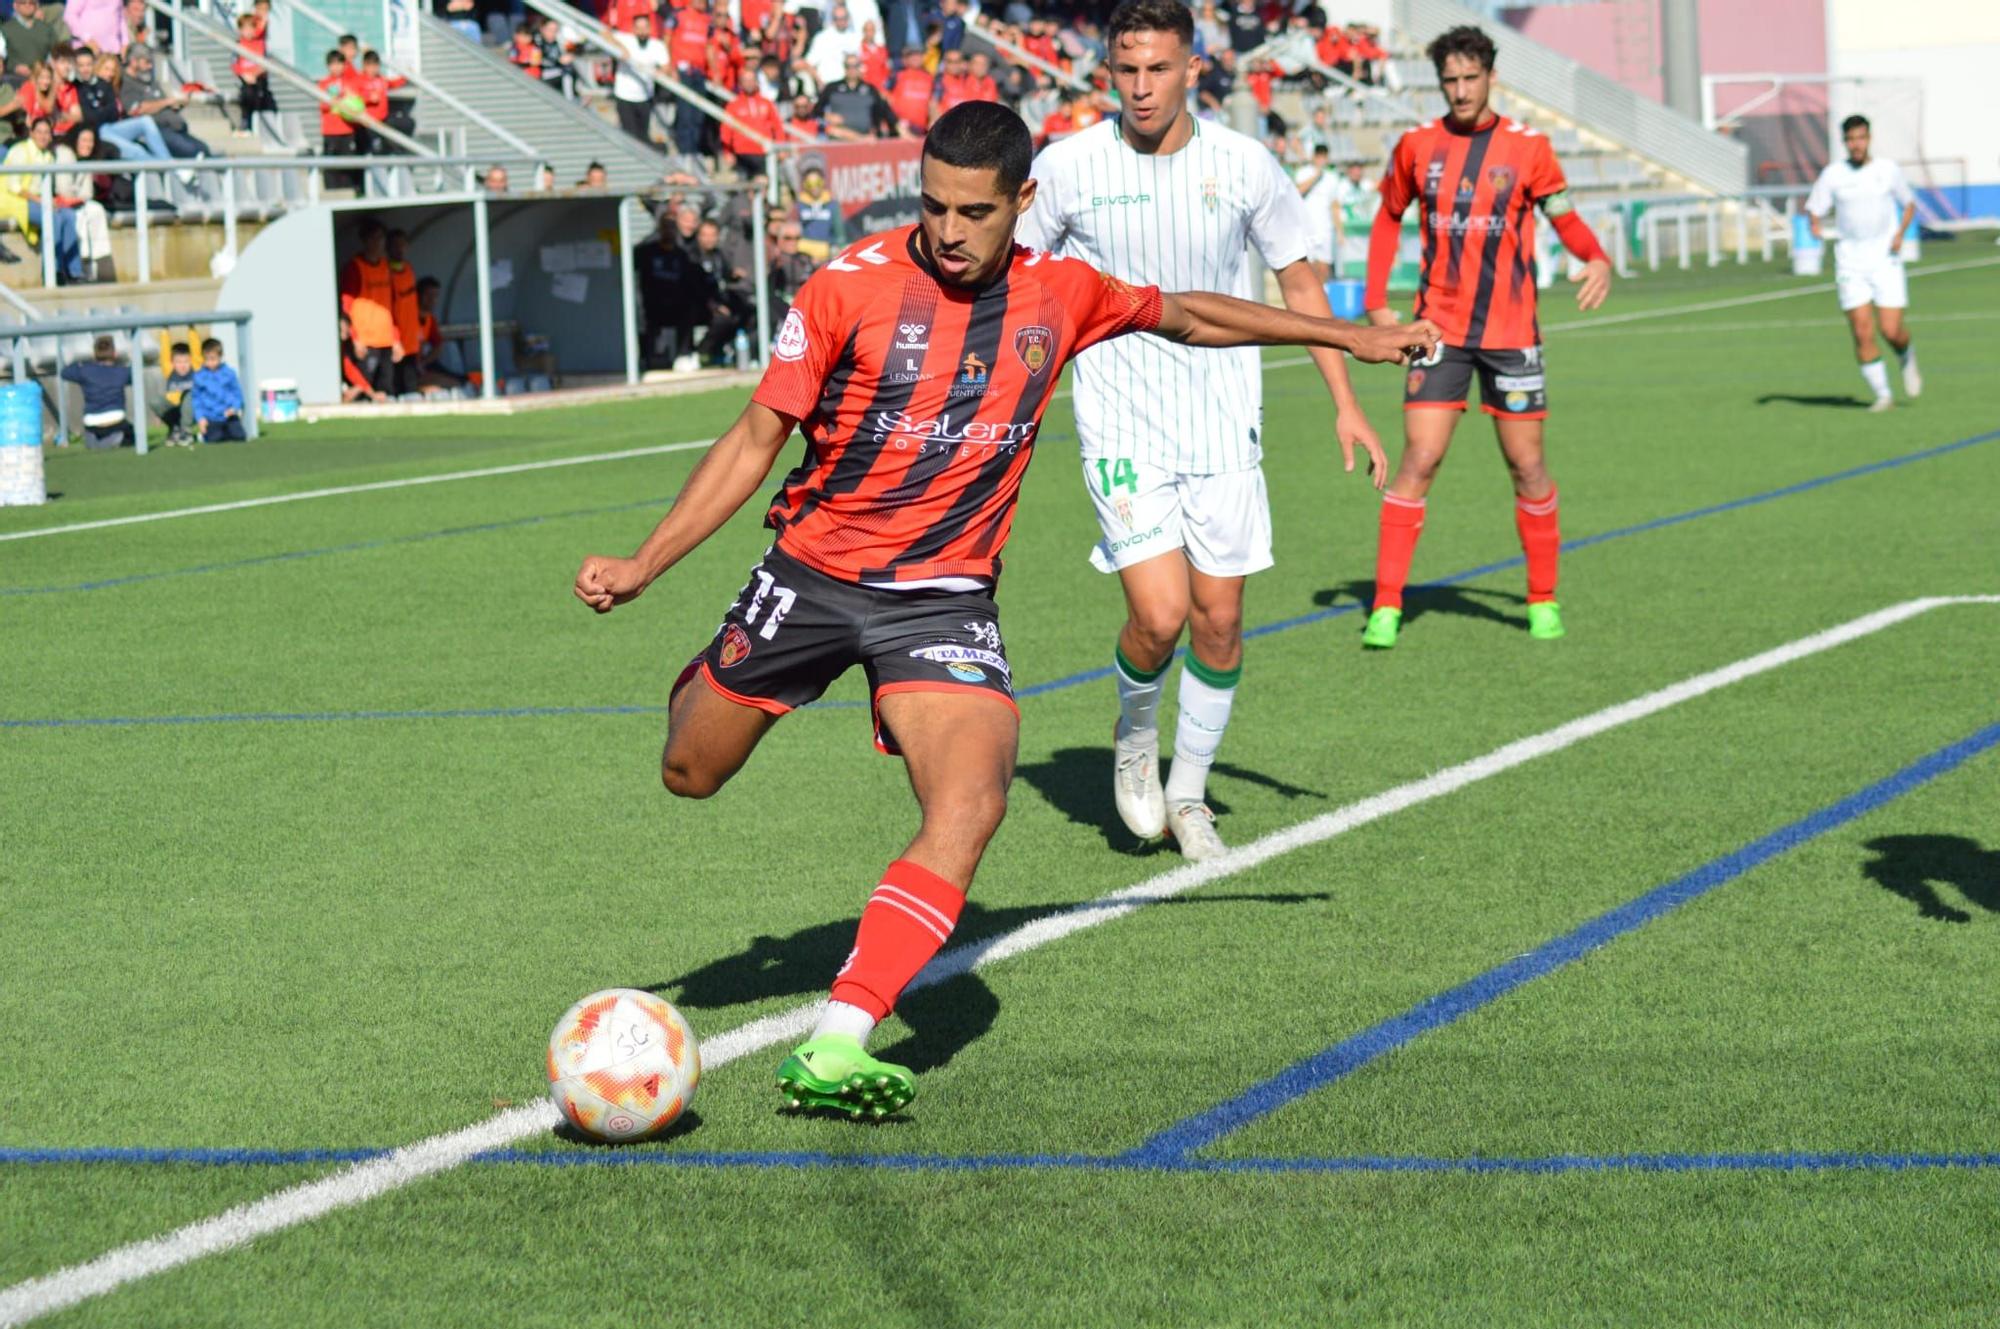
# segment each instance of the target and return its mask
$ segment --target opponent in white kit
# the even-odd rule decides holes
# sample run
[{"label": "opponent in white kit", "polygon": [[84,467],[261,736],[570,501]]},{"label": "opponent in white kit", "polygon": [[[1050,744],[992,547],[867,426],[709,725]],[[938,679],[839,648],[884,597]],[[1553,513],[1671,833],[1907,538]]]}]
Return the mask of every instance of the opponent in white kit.
[{"label": "opponent in white kit", "polygon": [[1861,372],[1874,397],[1870,411],[1888,410],[1893,404],[1888,375],[1875,339],[1878,317],[1882,337],[1899,356],[1905,393],[1913,399],[1921,393],[1922,380],[1903,314],[1909,300],[1901,246],[1915,213],[1915,196],[1896,162],[1870,157],[1870,126],[1867,118],[1854,114],[1841,123],[1847,159],[1830,164],[1819,176],[1806,203],[1813,233],[1821,236],[1824,219],[1833,212],[1838,243],[1835,248],[1836,286],[1840,306],[1848,316]]},{"label": "opponent in white kit", "polygon": [[[1206,782],[1228,719],[1241,670],[1243,579],[1272,564],[1269,505],[1261,470],[1261,358],[1257,349],[1199,350],[1143,334],[1105,343],[1078,356],[1072,378],[1084,471],[1103,534],[1090,558],[1101,571],[1120,573],[1129,609],[1113,658],[1122,713],[1115,729],[1114,801],[1126,826],[1144,839],[1168,831],[1190,860],[1224,852],[1206,797]],[[1270,152],[1253,139],[1187,113],[1187,99],[1202,67],[1193,50],[1192,14],[1180,0],[1125,0],[1109,19],[1109,63],[1121,114],[1046,147],[1034,165],[1039,193],[1016,230],[1021,244],[1080,259],[1121,280],[1254,298],[1245,246],[1253,243],[1278,280],[1287,307],[1307,315],[1331,316],[1324,289],[1309,260],[1309,224],[1299,190]],[[1355,444],[1366,448],[1378,489],[1387,471],[1380,445],[1354,398],[1340,353],[1313,353],[1336,406],[1336,435],[1350,471]],[[1184,628],[1190,629],[1172,768],[1161,788],[1157,712],[1165,673]]]}]

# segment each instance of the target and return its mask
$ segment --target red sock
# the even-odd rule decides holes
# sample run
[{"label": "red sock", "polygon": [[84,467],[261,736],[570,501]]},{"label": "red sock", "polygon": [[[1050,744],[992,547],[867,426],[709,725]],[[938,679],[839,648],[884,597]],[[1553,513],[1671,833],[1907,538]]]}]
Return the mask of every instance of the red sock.
[{"label": "red sock", "polygon": [[1517,499],[1516,524],[1527,565],[1528,603],[1553,601],[1557,585],[1559,550],[1561,542],[1557,491],[1553,490],[1541,500]]},{"label": "red sock", "polygon": [[864,909],[853,950],[832,985],[831,998],[871,1012],[878,1020],[887,1017],[904,988],[946,943],[964,905],[964,893],[943,878],[905,859],[892,862]]},{"label": "red sock", "polygon": [[1415,549],[1423,528],[1427,500],[1422,498],[1410,499],[1386,493],[1381,507],[1373,609],[1392,608],[1400,610],[1403,606],[1403,595]]}]

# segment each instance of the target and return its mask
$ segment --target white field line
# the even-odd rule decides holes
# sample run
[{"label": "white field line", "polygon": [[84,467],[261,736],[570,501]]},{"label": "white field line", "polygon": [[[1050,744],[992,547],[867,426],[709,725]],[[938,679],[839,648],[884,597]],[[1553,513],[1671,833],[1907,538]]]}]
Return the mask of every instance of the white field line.
[{"label": "white field line", "polygon": [[[1610,707],[1260,838],[1205,863],[1184,865],[1099,898],[1043,917],[993,939],[958,947],[937,957],[912,984],[913,991],[1034,949],[1392,815],[1725,687],[1877,632],[1941,606],[2000,603],[2000,594],[1912,599]],[[123,1246],[88,1262],[30,1279],[0,1291],[0,1325],[19,1325],[144,1278],[370,1200],[463,1164],[478,1154],[549,1130],[559,1121],[555,1107],[545,1101],[509,1109],[473,1126],[427,1139],[245,1204],[158,1237]],[[797,1037],[811,1028],[820,1003],[812,1001],[703,1040],[703,1068],[712,1070]]]},{"label": "white field line", "polygon": [[[13,532],[0,533],[0,541],[20,540],[261,507],[306,500],[512,474],[709,448],[712,440],[696,440],[612,452],[333,487]],[[1768,293],[1625,314],[1589,318],[1547,326],[1543,331],[1591,330],[1622,323],[1677,316],[1832,291],[1835,285],[1829,282]],[[1911,270],[1910,278],[2000,264],[1999,257]],[[1314,363],[1308,355],[1267,360],[1264,369],[1287,369]],[[1066,387],[1057,392],[1056,399],[1071,395]]]}]

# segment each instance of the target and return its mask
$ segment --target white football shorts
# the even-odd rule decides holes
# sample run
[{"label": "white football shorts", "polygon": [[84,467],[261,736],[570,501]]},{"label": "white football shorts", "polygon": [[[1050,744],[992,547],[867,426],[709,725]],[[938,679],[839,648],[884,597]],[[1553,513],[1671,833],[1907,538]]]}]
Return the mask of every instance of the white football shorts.
[{"label": "white football shorts", "polygon": [[1883,308],[1903,309],[1908,305],[1907,280],[1902,258],[1883,249],[1856,255],[1844,262],[1839,261],[1840,255],[1836,255],[1836,287],[1840,308],[1846,311],[1870,304]]},{"label": "white football shorts", "polygon": [[1246,576],[1272,566],[1272,532],[1267,488],[1260,468],[1205,475],[1180,474],[1147,464],[1085,459],[1084,478],[1098,516],[1103,538],[1090,551],[1090,563],[1107,574],[1181,548],[1198,571],[1217,577]]}]

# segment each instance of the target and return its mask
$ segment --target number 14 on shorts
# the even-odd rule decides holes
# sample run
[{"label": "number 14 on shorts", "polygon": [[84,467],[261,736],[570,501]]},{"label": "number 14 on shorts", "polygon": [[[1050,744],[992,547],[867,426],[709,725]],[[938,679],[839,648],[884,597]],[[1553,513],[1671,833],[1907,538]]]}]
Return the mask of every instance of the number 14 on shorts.
[{"label": "number 14 on shorts", "polygon": [[1128,458],[1107,459],[1098,457],[1096,464],[1101,492],[1107,499],[1112,493],[1114,488],[1123,486],[1129,493],[1137,494],[1138,478],[1133,461]]}]

